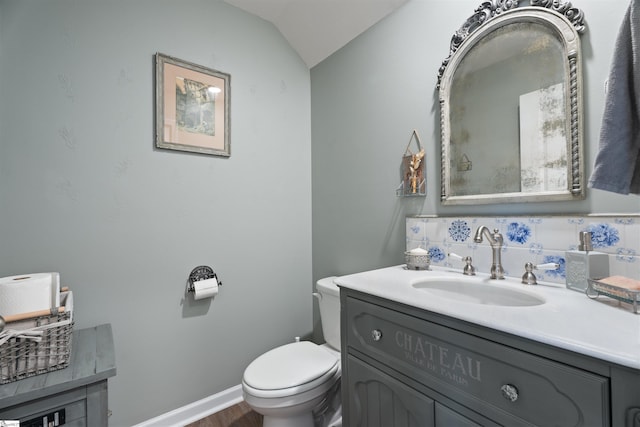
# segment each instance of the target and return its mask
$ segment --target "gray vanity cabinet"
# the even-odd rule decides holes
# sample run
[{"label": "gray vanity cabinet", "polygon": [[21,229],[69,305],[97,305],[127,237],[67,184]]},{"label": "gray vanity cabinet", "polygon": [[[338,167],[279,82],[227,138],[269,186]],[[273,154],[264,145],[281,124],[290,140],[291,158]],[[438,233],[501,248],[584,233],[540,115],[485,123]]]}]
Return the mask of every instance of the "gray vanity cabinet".
[{"label": "gray vanity cabinet", "polygon": [[[351,290],[342,287],[343,408],[345,425],[373,427],[416,426],[595,426],[640,426],[639,406],[640,374],[632,370],[616,375],[617,369],[604,362],[524,339]],[[615,402],[618,395],[627,402]]]}]

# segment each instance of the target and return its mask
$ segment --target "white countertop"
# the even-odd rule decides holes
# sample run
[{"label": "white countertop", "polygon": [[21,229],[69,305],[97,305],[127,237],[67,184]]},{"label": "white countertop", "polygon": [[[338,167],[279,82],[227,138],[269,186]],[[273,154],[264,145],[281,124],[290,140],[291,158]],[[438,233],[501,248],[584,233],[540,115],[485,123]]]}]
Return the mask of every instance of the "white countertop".
[{"label": "white countertop", "polygon": [[[337,277],[334,281],[340,286],[359,291],[418,308],[441,314],[565,349],[632,368],[640,369],[640,314],[634,314],[629,304],[622,304],[603,296],[592,301],[582,293],[566,289],[563,285],[540,282],[536,285],[522,285],[519,279],[490,280],[487,275],[465,276],[458,270],[435,267],[428,271],[408,270],[402,265]],[[518,290],[545,299],[545,304],[530,306],[511,306],[491,305],[460,301],[415,288],[411,285],[428,280],[451,279],[452,277],[475,281],[479,287],[485,285]]]}]

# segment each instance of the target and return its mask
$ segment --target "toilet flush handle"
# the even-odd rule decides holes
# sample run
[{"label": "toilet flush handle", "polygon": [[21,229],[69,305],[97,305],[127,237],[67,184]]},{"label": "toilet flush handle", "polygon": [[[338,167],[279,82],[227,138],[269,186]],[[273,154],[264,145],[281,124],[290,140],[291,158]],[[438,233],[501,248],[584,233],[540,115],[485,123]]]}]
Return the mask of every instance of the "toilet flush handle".
[{"label": "toilet flush handle", "polygon": [[312,296],[318,299],[319,302],[322,298],[322,295],[320,293],[314,292],[313,294],[312,292]]}]

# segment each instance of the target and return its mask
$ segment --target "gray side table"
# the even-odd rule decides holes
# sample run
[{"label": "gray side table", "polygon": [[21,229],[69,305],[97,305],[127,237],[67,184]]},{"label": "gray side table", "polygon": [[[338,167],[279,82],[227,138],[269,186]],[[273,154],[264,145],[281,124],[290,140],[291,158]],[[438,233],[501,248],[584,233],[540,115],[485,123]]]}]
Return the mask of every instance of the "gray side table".
[{"label": "gray side table", "polygon": [[74,426],[108,426],[108,378],[116,374],[114,346],[111,325],[107,324],[95,327],[73,331],[72,352],[68,368],[34,376],[0,386],[0,420],[20,420],[22,426],[30,426],[43,425],[44,418],[54,426],[57,419],[59,425]]}]

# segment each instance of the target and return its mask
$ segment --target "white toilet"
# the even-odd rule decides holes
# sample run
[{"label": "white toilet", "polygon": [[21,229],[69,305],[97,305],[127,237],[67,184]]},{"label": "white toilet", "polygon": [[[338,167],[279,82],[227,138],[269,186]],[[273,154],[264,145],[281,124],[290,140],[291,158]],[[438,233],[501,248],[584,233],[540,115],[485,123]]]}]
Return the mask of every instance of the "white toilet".
[{"label": "white toilet", "polygon": [[317,293],[313,294],[319,301],[321,323],[326,344],[318,345],[308,341],[290,343],[271,350],[256,358],[245,370],[242,381],[243,397],[246,403],[254,410],[263,415],[263,427],[314,427],[314,412],[325,410],[330,401],[338,391],[341,372],[340,349],[340,310],[339,289],[333,282],[334,277],[321,279],[317,283]]}]

